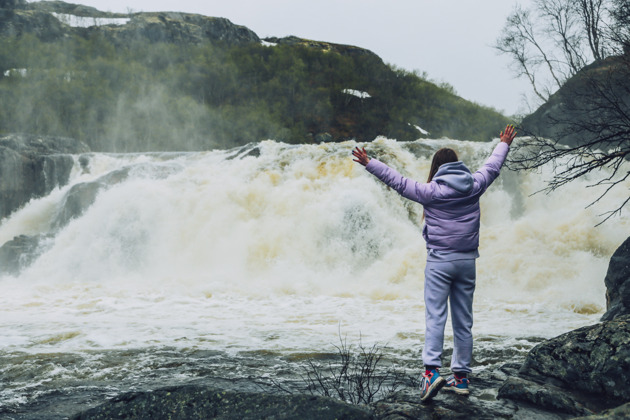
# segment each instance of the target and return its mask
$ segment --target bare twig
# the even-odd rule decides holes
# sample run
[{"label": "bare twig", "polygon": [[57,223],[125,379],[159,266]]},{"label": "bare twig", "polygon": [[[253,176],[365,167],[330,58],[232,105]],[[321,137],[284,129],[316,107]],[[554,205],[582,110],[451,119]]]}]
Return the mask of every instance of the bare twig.
[{"label": "bare twig", "polygon": [[[305,388],[302,390],[313,395],[320,395],[337,398],[343,401],[358,405],[369,404],[379,399],[387,397],[394,393],[406,382],[418,385],[413,378],[407,376],[404,371],[391,366],[381,367],[384,357],[382,347],[377,344],[368,347],[364,346],[360,338],[356,351],[349,347],[345,338],[339,332],[339,345],[334,346],[340,359],[336,362],[329,361],[323,365],[316,363],[314,359],[309,359],[299,375]],[[272,381],[272,385],[281,391],[289,393],[293,392],[276,381]]]}]

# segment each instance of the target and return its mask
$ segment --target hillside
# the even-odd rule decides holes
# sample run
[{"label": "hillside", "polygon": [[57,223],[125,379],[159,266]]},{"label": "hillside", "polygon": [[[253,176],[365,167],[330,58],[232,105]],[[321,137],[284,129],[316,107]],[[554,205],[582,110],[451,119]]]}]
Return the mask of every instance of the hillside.
[{"label": "hillside", "polygon": [[614,147],[616,143],[614,133],[623,135],[628,123],[628,113],[630,109],[630,50],[620,56],[611,56],[603,60],[591,63],[570,79],[541,106],[533,113],[522,120],[523,133],[552,140],[571,147],[594,143]]},{"label": "hillside", "polygon": [[380,135],[404,141],[425,137],[446,137],[484,141],[491,139],[508,119],[492,109],[459,98],[450,87],[437,85],[416,74],[388,66],[375,54],[362,48],[294,37],[261,39],[252,31],[222,18],[172,12],[116,14],[58,1],[26,3],[22,0],[4,0],[0,5],[0,134],[18,132],[69,137],[83,141],[96,151],[195,150],[230,147],[267,138],[293,143],[356,140],[369,141]]}]

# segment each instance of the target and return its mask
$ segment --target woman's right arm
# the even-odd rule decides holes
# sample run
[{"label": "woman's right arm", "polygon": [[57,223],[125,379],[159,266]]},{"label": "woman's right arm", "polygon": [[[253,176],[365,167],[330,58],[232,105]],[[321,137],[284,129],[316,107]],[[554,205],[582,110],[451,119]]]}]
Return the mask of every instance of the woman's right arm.
[{"label": "woman's right arm", "polygon": [[427,203],[430,199],[431,195],[431,191],[430,184],[423,184],[402,176],[399,172],[389,167],[376,159],[370,159],[368,164],[366,165],[366,169],[387,185],[395,190],[401,195],[406,198],[423,204]]}]

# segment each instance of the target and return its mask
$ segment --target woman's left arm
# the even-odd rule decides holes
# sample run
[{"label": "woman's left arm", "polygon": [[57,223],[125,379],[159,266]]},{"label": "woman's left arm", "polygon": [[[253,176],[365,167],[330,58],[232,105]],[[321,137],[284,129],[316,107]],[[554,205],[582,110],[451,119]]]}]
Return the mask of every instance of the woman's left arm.
[{"label": "woman's left arm", "polygon": [[488,159],[485,163],[473,176],[479,183],[484,191],[485,191],[498,176],[509,151],[510,146],[517,134],[513,125],[507,125],[505,131],[500,131],[500,141],[497,145]]}]

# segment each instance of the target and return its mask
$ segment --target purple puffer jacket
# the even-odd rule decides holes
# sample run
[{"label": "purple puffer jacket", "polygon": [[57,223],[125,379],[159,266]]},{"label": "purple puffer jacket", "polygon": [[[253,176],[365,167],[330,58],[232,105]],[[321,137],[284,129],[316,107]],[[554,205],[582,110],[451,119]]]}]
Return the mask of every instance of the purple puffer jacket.
[{"label": "purple puffer jacket", "polygon": [[480,213],[479,198],[497,177],[509,151],[508,144],[500,142],[484,165],[474,174],[460,161],[441,165],[430,183],[419,183],[404,177],[399,173],[376,159],[371,159],[366,169],[404,197],[422,204],[425,211],[425,225],[423,229],[423,236],[429,249],[451,252],[466,252],[478,250],[479,242]]}]

